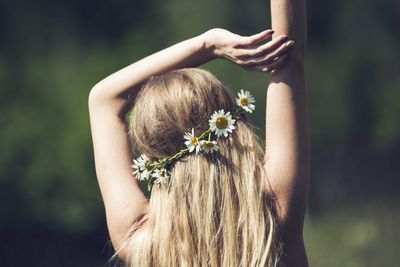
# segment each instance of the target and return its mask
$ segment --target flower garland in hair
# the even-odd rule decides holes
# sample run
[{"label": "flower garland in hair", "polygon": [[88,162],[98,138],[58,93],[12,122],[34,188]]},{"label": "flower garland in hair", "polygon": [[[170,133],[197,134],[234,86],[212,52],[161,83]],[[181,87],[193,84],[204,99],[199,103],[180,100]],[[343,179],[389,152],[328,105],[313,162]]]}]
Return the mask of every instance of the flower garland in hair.
[{"label": "flower garland in hair", "polygon": [[141,154],[138,158],[133,160],[132,168],[134,169],[133,174],[138,181],[148,181],[148,191],[151,191],[152,185],[157,184],[164,187],[168,187],[170,176],[170,172],[167,170],[170,164],[181,157],[186,154],[195,152],[196,154],[202,152],[209,154],[213,153],[219,150],[218,142],[210,139],[213,132],[217,140],[223,135],[225,137],[235,129],[235,121],[240,118],[240,114],[245,112],[252,113],[255,109],[255,100],[249,91],[241,89],[236,99],[237,107],[233,110],[226,112],[222,109],[213,113],[209,121],[209,128],[200,135],[199,136],[195,136],[193,127],[190,132],[186,132],[183,137],[185,141],[186,148],[181,150],[172,156],[166,157],[157,161],[153,162],[144,154]]}]

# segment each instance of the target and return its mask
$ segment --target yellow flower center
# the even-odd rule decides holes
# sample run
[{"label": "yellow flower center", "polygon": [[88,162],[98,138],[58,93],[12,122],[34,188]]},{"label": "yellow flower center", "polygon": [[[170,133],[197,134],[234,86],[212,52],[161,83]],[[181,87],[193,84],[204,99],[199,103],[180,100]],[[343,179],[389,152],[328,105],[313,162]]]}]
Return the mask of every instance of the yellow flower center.
[{"label": "yellow flower center", "polygon": [[191,142],[193,145],[197,145],[198,143],[197,139],[194,137],[191,138]]},{"label": "yellow flower center", "polygon": [[240,102],[243,106],[247,106],[249,103],[249,102],[248,98],[244,97],[245,98],[241,98]]},{"label": "yellow flower center", "polygon": [[219,129],[223,129],[227,127],[228,125],[228,120],[224,117],[219,117],[216,121],[216,125]]},{"label": "yellow flower center", "polygon": [[214,146],[212,142],[205,142],[203,145],[207,148],[211,149],[212,147],[213,149],[213,145]]}]

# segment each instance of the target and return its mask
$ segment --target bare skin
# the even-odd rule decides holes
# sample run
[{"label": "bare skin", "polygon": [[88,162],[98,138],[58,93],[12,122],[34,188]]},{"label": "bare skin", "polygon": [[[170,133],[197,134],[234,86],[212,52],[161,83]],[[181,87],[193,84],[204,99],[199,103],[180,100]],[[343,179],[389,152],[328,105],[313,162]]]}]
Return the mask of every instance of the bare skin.
[{"label": "bare skin", "polygon": [[[300,28],[293,28],[295,23],[289,25],[285,20],[289,20],[287,8],[299,4],[303,0],[272,0],[272,24],[275,30],[275,38],[268,42],[274,31],[268,29],[252,36],[241,36],[222,29],[214,29],[160,51],[126,67],[108,76],[93,87],[89,96],[89,110],[97,176],[105,207],[108,229],[114,247],[118,250],[133,222],[145,214],[148,208],[148,202],[132,173],[132,159],[138,156],[131,153],[126,126],[122,116],[129,101],[128,95],[135,95],[140,84],[152,76],[181,68],[198,66],[218,58],[226,59],[248,70],[272,73],[267,95],[267,127],[266,131],[267,143],[266,153],[268,157],[265,166],[268,175],[265,179],[265,190],[273,191],[279,203],[278,216],[284,230],[285,252],[284,262],[289,266],[307,266],[302,236],[303,221],[308,190],[308,135],[305,102],[305,91],[303,69],[303,49],[304,35]],[[301,45],[293,45],[288,35]],[[294,17],[296,21],[301,21],[301,14]]]},{"label": "bare skin", "polygon": [[306,90],[304,74],[304,52],[306,40],[306,27],[305,0],[271,0],[271,9],[272,27],[277,35],[285,35],[296,42],[290,54],[290,59],[284,67],[271,76],[267,91],[266,126],[266,160],[265,166],[271,189],[277,197],[282,236],[284,243],[284,255],[282,261],[288,266],[304,267],[308,265],[303,239],[303,228],[304,216],[308,199],[309,183],[309,131],[306,98]]}]

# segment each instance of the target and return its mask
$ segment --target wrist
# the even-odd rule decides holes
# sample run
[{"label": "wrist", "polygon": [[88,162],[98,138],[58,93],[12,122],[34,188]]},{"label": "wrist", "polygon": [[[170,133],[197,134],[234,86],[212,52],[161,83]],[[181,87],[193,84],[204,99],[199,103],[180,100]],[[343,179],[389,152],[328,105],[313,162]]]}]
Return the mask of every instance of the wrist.
[{"label": "wrist", "polygon": [[202,47],[205,53],[211,60],[219,57],[216,52],[216,48],[215,39],[213,35],[213,29],[212,29],[205,32],[199,36],[201,40],[202,44]]}]

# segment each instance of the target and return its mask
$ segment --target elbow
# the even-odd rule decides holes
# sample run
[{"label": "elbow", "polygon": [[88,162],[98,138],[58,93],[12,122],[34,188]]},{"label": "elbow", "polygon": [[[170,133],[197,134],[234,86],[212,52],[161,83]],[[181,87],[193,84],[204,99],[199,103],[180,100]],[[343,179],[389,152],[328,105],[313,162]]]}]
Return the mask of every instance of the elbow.
[{"label": "elbow", "polygon": [[107,90],[104,86],[95,85],[90,91],[88,97],[88,106],[89,114],[104,114],[104,112],[114,115],[124,122],[126,113],[129,111],[129,106],[127,103],[126,99],[118,98],[107,92]]},{"label": "elbow", "polygon": [[94,106],[97,101],[98,97],[98,92],[97,94],[96,86],[94,86],[90,91],[88,97],[88,103],[89,111]]},{"label": "elbow", "polygon": [[101,102],[104,100],[104,94],[100,93],[103,91],[101,87],[98,82],[98,84],[94,85],[90,91],[88,97],[88,104],[89,110],[95,106],[96,106]]}]

